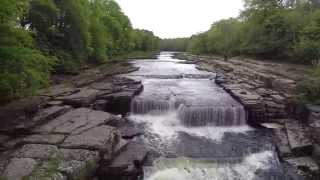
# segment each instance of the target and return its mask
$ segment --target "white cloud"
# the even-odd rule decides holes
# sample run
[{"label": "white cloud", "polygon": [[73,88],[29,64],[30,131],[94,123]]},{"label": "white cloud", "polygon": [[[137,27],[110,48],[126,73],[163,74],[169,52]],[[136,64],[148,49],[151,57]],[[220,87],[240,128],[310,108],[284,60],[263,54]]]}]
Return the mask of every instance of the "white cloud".
[{"label": "white cloud", "polygon": [[116,0],[120,5],[125,14],[129,16],[134,27],[137,28],[152,30],[154,33],[162,38],[186,37],[196,33],[208,30],[212,23],[221,19],[232,17],[237,17],[243,7],[243,3],[242,0]]}]

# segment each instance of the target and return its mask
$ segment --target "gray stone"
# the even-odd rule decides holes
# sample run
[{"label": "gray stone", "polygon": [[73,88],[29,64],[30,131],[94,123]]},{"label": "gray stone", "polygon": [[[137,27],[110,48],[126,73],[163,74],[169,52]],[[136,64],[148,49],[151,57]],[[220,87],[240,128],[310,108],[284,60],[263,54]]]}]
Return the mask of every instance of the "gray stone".
[{"label": "gray stone", "polygon": [[108,102],[107,100],[98,100],[94,102],[93,109],[95,110],[104,111],[106,109]]},{"label": "gray stone", "polygon": [[274,142],[282,158],[283,157],[291,155],[291,151],[288,139],[286,132],[284,128],[279,128],[277,129],[273,129],[273,135],[274,133],[273,139],[274,137]]},{"label": "gray stone", "polygon": [[[142,174],[142,166],[149,152],[143,144],[136,142],[130,142],[126,147],[124,151],[123,151],[116,157],[112,160],[110,164],[104,164],[100,167],[99,172],[100,175],[107,178],[116,179],[126,178],[133,179],[137,178],[138,176]],[[108,158],[107,161],[108,163]]]},{"label": "gray stone", "polygon": [[106,111],[111,112],[117,114],[121,114],[123,115],[129,112],[130,112],[131,101],[135,95],[136,93],[133,91],[124,91],[122,92],[116,93],[109,95],[108,99],[110,100],[110,104],[112,104],[112,106],[108,106],[106,110]]},{"label": "gray stone", "polygon": [[49,144],[56,145],[62,143],[66,136],[65,135],[57,134],[33,134],[35,135],[30,135],[22,139],[22,143],[27,144]]},{"label": "gray stone", "polygon": [[45,96],[53,97],[62,96],[70,95],[76,93],[80,91],[79,89],[68,86],[67,86],[63,84],[64,85],[59,85],[53,86],[48,89],[44,90],[47,91],[42,93],[41,92],[39,93]]},{"label": "gray stone", "polygon": [[319,169],[319,167],[313,159],[309,157],[300,157],[296,158],[291,158],[284,160],[286,161],[291,165],[295,167],[297,167],[297,169],[302,169],[304,172],[305,170],[306,169],[311,172],[314,173],[318,173]]},{"label": "gray stone", "polygon": [[83,161],[92,161],[97,162],[99,159],[99,152],[97,151],[93,151],[82,149],[65,149],[61,148],[60,150],[59,148],[59,154],[60,158],[61,158],[66,161],[70,160]]},{"label": "gray stone", "polygon": [[6,135],[0,134],[0,145],[1,145],[6,142],[10,139],[10,137]]},{"label": "gray stone", "polygon": [[34,126],[39,125],[46,122],[51,120],[73,109],[72,108],[71,106],[53,106],[45,109],[42,109],[36,114],[32,120],[34,124]]},{"label": "gray stone", "polygon": [[294,153],[298,155],[304,154],[302,155],[308,155],[311,153],[312,147],[312,142],[310,139],[310,135],[307,128],[303,125],[293,120],[285,123],[287,132],[290,147],[291,147],[293,153]]},{"label": "gray stone", "polygon": [[263,123],[260,125],[266,128],[273,129],[282,129],[285,127],[283,125],[276,123]]},{"label": "gray stone", "polygon": [[104,126],[98,126],[83,132],[80,134],[74,134],[69,136],[60,146],[64,148],[81,149],[98,150],[107,154],[107,155],[111,155],[113,149],[116,144],[118,143],[119,139],[119,133],[115,128],[108,126],[102,125]]},{"label": "gray stone", "polygon": [[36,167],[37,163],[34,159],[28,158],[12,158],[9,163],[6,167],[3,173],[2,177],[6,179],[7,180],[23,180],[23,177],[30,175]]},{"label": "gray stone", "polygon": [[52,106],[58,106],[63,105],[63,101],[49,101],[47,104],[47,105]]},{"label": "gray stone", "polygon": [[113,150],[113,155],[116,156],[123,152],[126,148],[129,143],[127,140],[120,138],[119,142],[117,144]]},{"label": "gray stone", "polygon": [[89,176],[91,176],[96,169],[99,163],[99,153],[96,151],[91,151],[80,149],[60,149],[59,152],[60,158],[63,159],[59,164],[58,167],[58,171],[62,173],[67,175],[68,179],[79,179],[83,180],[90,179]]},{"label": "gray stone", "polygon": [[316,124],[319,128],[320,126],[320,106],[315,106],[309,105],[307,106],[309,113],[308,122],[311,123]]},{"label": "gray stone", "polygon": [[43,159],[48,159],[58,153],[58,149],[56,146],[50,145],[31,144],[26,144],[28,145],[25,145],[21,148],[15,151],[12,156],[15,157],[20,158],[24,158]]},{"label": "gray stone", "polygon": [[6,149],[13,149],[19,145],[21,145],[22,139],[20,138],[13,138],[15,139],[10,139],[10,140],[2,144],[2,146]]},{"label": "gray stone", "polygon": [[131,142],[126,146],[126,150],[118,155],[116,158],[112,160],[111,165],[110,163],[109,168],[116,170],[117,169],[125,169],[137,162],[141,164],[142,164],[146,157],[148,153],[149,152],[144,145],[136,142]]},{"label": "gray stone", "polygon": [[80,92],[70,95],[57,98],[56,100],[60,100],[64,102],[66,104],[76,107],[86,107],[90,105],[96,98],[100,91],[93,89],[84,88],[80,90]]},{"label": "gray stone", "polygon": [[84,108],[80,108],[69,112],[59,117],[40,127],[35,129],[34,132],[54,133],[65,134],[77,134],[88,129],[104,124],[106,124],[111,118],[112,120],[112,115],[108,113],[100,111],[95,111],[91,109]]},{"label": "gray stone", "polygon": [[313,150],[312,155],[313,159],[318,163],[316,164],[320,164],[320,145],[318,144],[313,144]]},{"label": "gray stone", "polygon": [[28,98],[17,101],[13,101],[13,102],[1,107],[0,108],[0,116],[1,122],[0,131],[7,133],[18,134],[22,133],[20,132],[22,131],[29,130],[29,128],[34,126],[34,122],[32,119],[37,112],[46,104],[47,100],[46,98],[42,97],[31,97],[33,98]]},{"label": "gray stone", "polygon": [[283,96],[277,95],[271,95],[271,98],[275,101],[273,102],[280,103],[284,103],[285,99]]},{"label": "gray stone", "polygon": [[40,109],[37,113],[33,115],[33,117],[23,121],[24,120],[19,121],[19,120],[14,124],[12,124],[10,128],[9,126],[8,129],[4,129],[4,131],[9,131],[15,133],[23,132],[27,132],[31,131],[31,129],[37,126],[45,123],[65,113],[70,110],[71,110],[71,107],[69,106],[55,106],[48,108],[44,109]]},{"label": "gray stone", "polygon": [[138,136],[142,135],[144,133],[143,129],[137,127],[131,126],[122,126],[124,127],[120,127],[119,130],[121,132],[121,136],[126,139],[130,139],[135,137]]},{"label": "gray stone", "polygon": [[94,83],[89,86],[93,89],[106,91],[110,93],[112,92],[113,87],[112,83],[106,82],[97,82],[99,83]]},{"label": "gray stone", "polygon": [[2,174],[5,169],[7,164],[9,163],[10,159],[9,155],[12,153],[8,151],[4,152],[2,152],[0,158],[0,178]]}]

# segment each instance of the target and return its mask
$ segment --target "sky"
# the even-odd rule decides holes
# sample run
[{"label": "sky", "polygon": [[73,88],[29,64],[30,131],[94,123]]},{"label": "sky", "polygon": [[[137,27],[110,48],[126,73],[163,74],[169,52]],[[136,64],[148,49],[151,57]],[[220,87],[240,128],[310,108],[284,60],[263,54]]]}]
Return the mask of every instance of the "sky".
[{"label": "sky", "polygon": [[153,31],[158,36],[161,38],[167,38],[188,37],[194,34],[208,30],[213,22],[230,17],[236,17],[240,14],[240,10],[244,8],[243,0],[116,0],[119,4],[125,14],[129,17],[134,28],[145,29]]}]

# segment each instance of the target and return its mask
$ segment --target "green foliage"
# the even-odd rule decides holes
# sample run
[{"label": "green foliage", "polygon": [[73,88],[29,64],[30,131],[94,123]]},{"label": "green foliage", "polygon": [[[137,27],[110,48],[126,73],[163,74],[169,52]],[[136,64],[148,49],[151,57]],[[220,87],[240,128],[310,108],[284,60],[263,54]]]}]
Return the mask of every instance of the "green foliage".
[{"label": "green foliage", "polygon": [[113,0],[6,0],[1,0],[0,10],[0,101],[5,101],[11,99],[33,94],[39,89],[49,84],[49,76],[52,72],[57,73],[61,73],[76,72],[84,63],[103,63],[114,56],[123,55],[136,51],[153,51],[158,49],[159,39],[152,32],[140,30],[133,30],[129,19],[121,10],[117,3]]},{"label": "green foliage", "polygon": [[190,38],[190,41],[189,41],[187,50],[195,54],[206,54],[208,52],[207,47],[207,43],[208,39],[207,37],[207,33],[200,33],[202,34],[195,35]]},{"label": "green foliage", "polygon": [[157,51],[159,48],[160,39],[153,34],[153,32],[145,30],[134,30],[132,34],[133,40],[133,49],[135,49],[137,51],[144,51],[148,52],[153,51]]},{"label": "green foliage", "polygon": [[208,52],[222,55],[227,59],[229,57],[238,53],[239,42],[239,38],[240,22],[236,19],[230,19],[226,20],[223,20],[216,23],[212,25],[212,28],[207,32],[208,36],[207,45],[207,50]]},{"label": "green foliage", "polygon": [[174,39],[162,39],[160,43],[160,49],[164,51],[173,51],[182,52],[186,51],[188,45],[189,39],[190,38],[176,38]]},{"label": "green foliage", "polygon": [[213,24],[210,30],[204,33],[192,36],[190,39],[188,51],[198,54],[204,53],[209,54],[217,54],[226,57],[238,55],[245,55],[272,59],[292,61],[297,63],[312,64],[319,62],[320,52],[320,12],[319,5],[316,1],[304,0],[272,0],[268,1],[262,0],[245,0],[245,9],[237,19],[232,19],[222,20]]},{"label": "green foliage", "polygon": [[[84,62],[91,63],[102,63],[113,56],[124,55],[130,52],[139,50],[148,51],[155,48],[157,41],[151,41],[157,38],[150,32],[137,33],[138,30],[133,30],[129,19],[121,10],[117,3],[112,0],[66,0],[62,1],[58,0],[31,0],[31,2],[28,14],[24,21],[24,25],[30,25],[31,29],[36,32],[36,37],[38,48],[45,52],[57,57],[59,60],[55,69],[57,72],[74,71]],[[144,39],[147,38],[151,40],[142,40],[146,43],[151,43],[143,46],[153,46],[151,47],[140,47],[139,42],[135,39]]]},{"label": "green foliage", "polygon": [[48,78],[50,69],[53,61],[38,50],[35,49],[33,45],[33,40],[30,33],[17,25],[17,21],[21,18],[19,12],[24,12],[21,8],[21,2],[17,2],[8,0],[4,0],[4,4],[9,3],[11,8],[4,10],[5,9],[0,9],[1,18],[3,23],[0,26],[0,101],[6,101],[12,98],[20,97],[25,95],[32,94],[39,88],[48,84]]},{"label": "green foliage", "polygon": [[314,68],[311,72],[310,70],[310,78],[299,85],[299,90],[302,94],[302,100],[306,103],[310,103],[320,105],[320,67],[316,67],[318,68]]}]

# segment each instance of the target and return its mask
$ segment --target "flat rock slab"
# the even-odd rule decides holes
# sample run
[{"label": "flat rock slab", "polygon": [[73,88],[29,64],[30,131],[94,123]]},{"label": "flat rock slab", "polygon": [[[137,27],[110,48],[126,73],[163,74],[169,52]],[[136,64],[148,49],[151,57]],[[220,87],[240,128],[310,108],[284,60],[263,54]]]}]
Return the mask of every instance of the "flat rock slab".
[{"label": "flat rock slab", "polygon": [[108,126],[105,125],[96,127],[89,129],[79,134],[73,134],[66,138],[64,142],[61,145],[61,147],[66,148],[77,149],[81,149],[98,150],[105,153],[105,154],[110,156],[112,153],[112,151],[115,146],[119,141],[119,133],[115,128]]},{"label": "flat rock slab", "polygon": [[289,142],[292,152],[298,155],[304,154],[306,155],[310,154],[310,152],[312,148],[312,141],[310,140],[310,136],[307,128],[301,124],[293,120],[289,120],[291,121],[286,122],[285,127],[286,125],[287,134]]},{"label": "flat rock slab", "polygon": [[133,126],[122,126],[124,127],[120,127],[119,130],[121,134],[122,138],[127,139],[131,139],[137,136],[143,135],[144,134],[144,130],[141,128],[140,128]]},{"label": "flat rock slab", "polygon": [[59,96],[63,96],[70,95],[76,93],[80,91],[79,89],[64,85],[55,85],[57,86],[53,86],[48,89],[44,90],[46,91],[42,93],[40,92],[43,96],[55,97]]},{"label": "flat rock slab", "polygon": [[32,115],[29,116],[31,117],[26,117],[22,119],[16,118],[12,116],[12,121],[1,128],[0,126],[0,131],[2,131],[8,133],[14,133],[27,132],[31,131],[31,129],[37,126],[45,123],[67,112],[72,109],[70,106],[52,106],[52,107],[41,109],[36,113]]},{"label": "flat rock slab", "polygon": [[2,176],[0,176],[6,180],[23,180],[24,177],[32,173],[38,163],[33,159],[29,158],[12,158],[9,163],[6,167],[4,171]]},{"label": "flat rock slab", "polygon": [[78,134],[84,131],[97,126],[105,124],[110,120],[112,119],[112,115],[108,113],[100,111],[96,111],[91,109],[84,108],[80,108],[69,112],[57,118],[42,126],[35,129],[34,132],[42,133],[55,134]]},{"label": "flat rock slab", "polygon": [[316,173],[320,171],[319,167],[315,161],[310,157],[300,157],[296,158],[291,158],[284,160],[287,162],[291,165],[297,168],[297,169],[301,169],[303,171],[308,171],[312,173]]},{"label": "flat rock slab", "polygon": [[90,105],[96,98],[100,91],[95,89],[84,88],[80,90],[80,92],[71,95],[65,96],[63,96],[61,97],[55,99],[58,100],[65,102],[63,103],[66,104],[76,107],[86,107]]},{"label": "flat rock slab", "polygon": [[289,143],[288,138],[285,127],[283,125],[276,123],[262,123],[261,126],[272,130],[273,135],[272,137],[273,141],[277,148],[281,156],[281,157],[285,157],[291,155],[291,149]]},{"label": "flat rock slab", "polygon": [[116,93],[109,95],[109,96],[105,98],[111,101],[110,102],[111,106],[107,106],[107,107],[106,111],[118,114],[125,114],[129,112],[130,112],[131,101],[136,94],[136,92],[132,91],[124,91],[122,92]]},{"label": "flat rock slab", "polygon": [[285,129],[284,128],[280,128],[278,129],[273,129],[273,139],[276,146],[281,156],[283,157],[291,155],[292,152],[291,151],[289,143],[287,134]]},{"label": "flat rock slab", "polygon": [[31,144],[26,144],[28,145],[25,145],[21,148],[14,152],[12,156],[15,157],[20,158],[24,158],[41,159],[48,159],[58,153],[58,149],[56,146],[50,145]]},{"label": "flat rock slab", "polygon": [[32,120],[34,124],[35,125],[39,125],[51,120],[73,109],[72,108],[72,107],[67,105],[65,106],[53,106],[45,109],[41,109],[34,117]]},{"label": "flat rock slab", "polygon": [[131,142],[126,146],[126,150],[119,154],[116,158],[112,160],[111,164],[109,165],[110,171],[111,169],[116,170],[125,170],[131,166],[135,166],[133,165],[137,163],[141,165],[142,165],[144,160],[145,160],[149,151],[142,143],[135,142]]},{"label": "flat rock slab", "polygon": [[0,176],[0,179],[3,178],[7,180],[22,180],[29,179],[49,180],[53,179],[58,180],[83,179],[90,179],[90,177],[97,167],[99,162],[100,157],[98,151],[92,151],[81,149],[59,149],[55,146],[47,145],[30,144],[22,147],[12,154],[11,155],[11,159],[7,161],[4,165],[3,172]]},{"label": "flat rock slab", "polygon": [[22,139],[22,143],[25,144],[49,144],[56,145],[62,143],[66,136],[61,134],[33,134],[35,135],[30,135]]},{"label": "flat rock slab", "polygon": [[93,89],[107,91],[111,93],[113,88],[113,87],[112,83],[106,82],[97,82],[99,83],[94,83],[89,86]]}]

